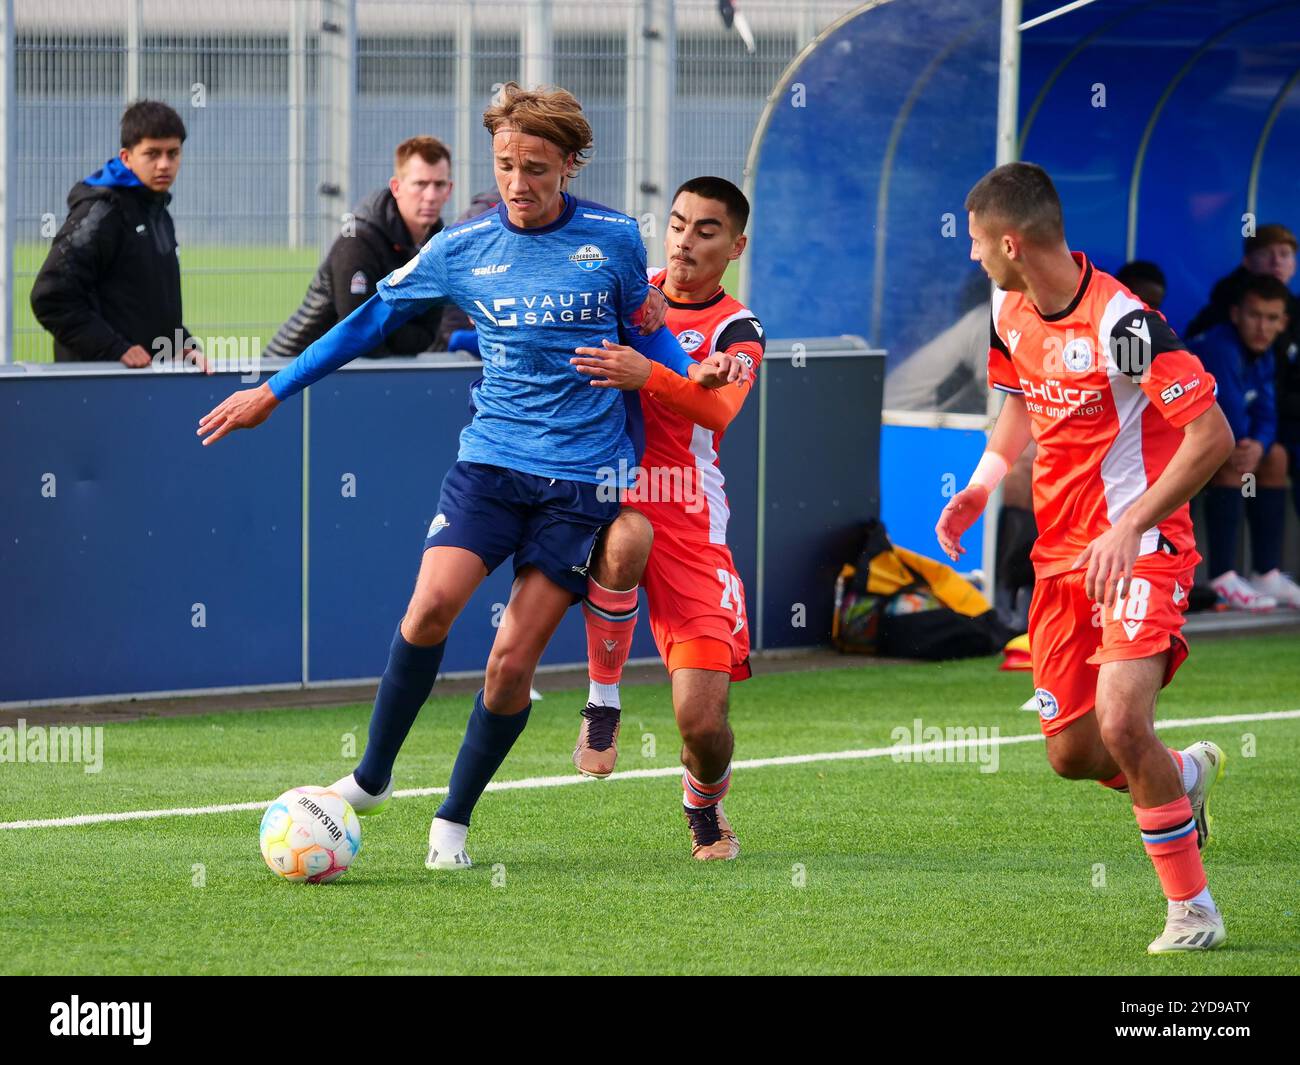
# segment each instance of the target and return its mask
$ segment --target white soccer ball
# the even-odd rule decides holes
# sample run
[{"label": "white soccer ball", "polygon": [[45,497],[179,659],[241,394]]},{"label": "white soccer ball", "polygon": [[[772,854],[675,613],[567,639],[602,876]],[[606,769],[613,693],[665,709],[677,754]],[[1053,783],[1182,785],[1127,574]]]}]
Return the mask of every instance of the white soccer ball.
[{"label": "white soccer ball", "polygon": [[359,852],[361,841],[360,821],[349,802],[337,793],[321,787],[304,786],[285,792],[270,805],[262,819],[260,829],[261,853],[269,868],[282,879],[298,883],[328,883],[343,875]]}]

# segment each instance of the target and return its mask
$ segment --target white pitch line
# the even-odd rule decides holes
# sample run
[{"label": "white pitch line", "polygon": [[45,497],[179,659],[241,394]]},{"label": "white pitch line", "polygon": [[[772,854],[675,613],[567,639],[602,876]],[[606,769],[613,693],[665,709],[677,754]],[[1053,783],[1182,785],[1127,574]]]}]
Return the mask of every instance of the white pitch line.
[{"label": "white pitch line", "polygon": [[[1014,745],[1044,740],[1041,732],[976,740],[957,740],[917,744],[901,744],[885,747],[741,760],[733,762],[733,769],[754,769],[837,761],[862,760],[935,751]],[[0,823],[0,830],[69,827],[93,824],[263,810],[274,800],[207,806],[78,815],[72,817],[18,821]],[[1281,711],[1201,717],[1156,721],[1157,730],[1251,722],[1300,719],[1300,709]],[[595,783],[589,778],[576,774],[495,781],[488,784],[486,791],[533,789]],[[683,772],[679,766],[619,771],[610,781],[674,777]],[[400,789],[394,792],[396,799],[447,795],[448,787]]]}]

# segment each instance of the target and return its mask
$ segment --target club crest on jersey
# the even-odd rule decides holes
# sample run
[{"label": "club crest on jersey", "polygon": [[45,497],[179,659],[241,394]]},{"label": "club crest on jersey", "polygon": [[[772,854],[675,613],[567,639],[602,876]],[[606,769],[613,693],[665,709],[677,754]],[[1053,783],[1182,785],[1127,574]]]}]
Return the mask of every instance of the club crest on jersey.
[{"label": "club crest on jersey", "polygon": [[1059,715],[1059,705],[1055,696],[1045,688],[1035,688],[1035,694],[1040,718],[1045,721],[1051,721]]},{"label": "club crest on jersey", "polygon": [[1066,344],[1063,350],[1062,356],[1064,364],[1069,371],[1078,373],[1088,371],[1093,368],[1094,357],[1091,342],[1085,337],[1075,339]]},{"label": "club crest on jersey", "polygon": [[703,344],[705,339],[702,333],[693,329],[688,329],[679,334],[677,338],[680,345],[685,352],[690,353],[695,351]]},{"label": "club crest on jersey", "polygon": [[584,271],[594,271],[600,268],[607,259],[598,247],[592,244],[585,244],[570,256],[568,259]]},{"label": "club crest on jersey", "polygon": [[356,295],[363,294],[367,291],[368,285],[368,279],[364,271],[357,271],[352,276],[350,280],[350,294]]}]

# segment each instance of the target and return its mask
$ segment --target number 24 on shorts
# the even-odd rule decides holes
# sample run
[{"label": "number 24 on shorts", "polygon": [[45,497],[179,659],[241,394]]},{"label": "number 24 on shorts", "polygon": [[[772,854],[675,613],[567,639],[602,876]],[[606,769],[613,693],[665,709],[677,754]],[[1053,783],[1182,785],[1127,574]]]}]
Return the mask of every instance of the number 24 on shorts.
[{"label": "number 24 on shorts", "polygon": [[732,611],[739,622],[743,616],[744,608],[739,578],[734,574],[723,568],[719,567],[716,572],[723,588],[720,606],[724,609]]}]

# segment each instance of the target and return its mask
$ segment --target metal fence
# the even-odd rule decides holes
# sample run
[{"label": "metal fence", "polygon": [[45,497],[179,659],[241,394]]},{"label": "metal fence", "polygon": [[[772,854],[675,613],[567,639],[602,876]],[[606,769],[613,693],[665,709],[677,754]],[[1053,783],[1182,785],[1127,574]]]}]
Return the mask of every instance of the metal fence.
[{"label": "metal fence", "polygon": [[742,0],[738,5],[752,31],[752,44],[721,21],[716,0],[228,0],[219,7],[174,0],[0,0],[0,140],[5,152],[0,177],[0,279],[4,284],[0,361],[46,361],[53,347],[29,310],[30,286],[65,215],[68,189],[116,153],[119,114],[127,101],[144,97],[163,100],[180,111],[189,132],[171,209],[180,243],[186,323],[193,333],[268,337],[292,310],[350,206],[390,177],[395,144],[416,133],[433,133],[452,147],[454,170],[453,216],[493,180],[479,115],[504,80],[564,85],[582,100],[595,131],[595,156],[573,185],[576,193],[638,215],[663,216],[671,189],[687,177],[708,171],[740,182],[747,148],[764,99],[790,60],[828,23],[859,4],[851,0]]}]

